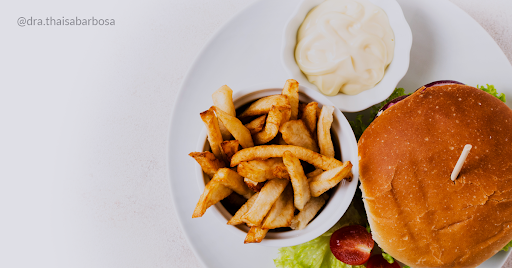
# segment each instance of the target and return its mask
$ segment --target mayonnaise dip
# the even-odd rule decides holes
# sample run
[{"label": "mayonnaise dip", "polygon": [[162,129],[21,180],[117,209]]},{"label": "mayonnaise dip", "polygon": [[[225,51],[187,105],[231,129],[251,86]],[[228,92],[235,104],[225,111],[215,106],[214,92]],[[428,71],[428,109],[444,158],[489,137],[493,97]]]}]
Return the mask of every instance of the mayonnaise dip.
[{"label": "mayonnaise dip", "polygon": [[295,51],[295,58],[298,65],[310,82],[316,85],[323,94],[332,96],[341,93],[353,95],[374,87],[383,77],[386,68],[393,59],[394,45],[394,35],[386,13],[379,7],[366,0],[327,0],[309,12],[299,29],[297,35],[297,45]]}]

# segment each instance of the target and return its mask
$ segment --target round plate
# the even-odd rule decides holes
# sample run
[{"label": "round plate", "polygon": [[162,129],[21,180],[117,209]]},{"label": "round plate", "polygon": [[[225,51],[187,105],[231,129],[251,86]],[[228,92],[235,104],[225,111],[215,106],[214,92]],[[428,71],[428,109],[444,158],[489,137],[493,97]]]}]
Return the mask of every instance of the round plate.
[{"label": "round plate", "polygon": [[[274,267],[273,259],[277,257],[277,248],[265,247],[253,244],[245,246],[237,235],[224,228],[224,224],[207,211],[202,218],[192,220],[191,216],[200,194],[198,190],[194,171],[196,163],[188,154],[196,149],[197,141],[203,127],[199,114],[212,104],[211,93],[222,85],[227,84],[235,91],[250,86],[256,86],[261,83],[283,85],[288,76],[281,64],[281,45],[282,35],[286,22],[298,4],[296,0],[263,0],[255,3],[236,15],[215,34],[201,52],[185,78],[176,101],[170,125],[169,154],[169,169],[171,188],[173,199],[182,228],[192,248],[205,267],[240,267],[269,268]],[[413,33],[414,41],[411,52],[411,64],[408,72],[398,85],[410,92],[431,81],[449,79],[460,81],[469,85],[486,84],[494,84],[498,90],[512,96],[512,67],[503,53],[491,37],[472,18],[449,1],[443,0],[398,0]],[[483,267],[501,267],[508,256],[508,252],[500,252],[480,266]]]}]

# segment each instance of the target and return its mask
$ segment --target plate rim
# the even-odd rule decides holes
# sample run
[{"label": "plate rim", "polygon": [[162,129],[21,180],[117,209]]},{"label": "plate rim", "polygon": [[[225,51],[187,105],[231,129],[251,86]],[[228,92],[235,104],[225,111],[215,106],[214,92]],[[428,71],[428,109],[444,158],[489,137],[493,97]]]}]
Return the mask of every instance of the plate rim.
[{"label": "plate rim", "polygon": [[[199,254],[198,250],[192,243],[191,237],[185,230],[183,223],[182,217],[178,212],[178,205],[176,197],[173,193],[173,189],[171,165],[170,161],[171,157],[171,149],[173,148],[171,144],[172,132],[172,127],[176,117],[177,107],[172,103],[173,106],[170,115],[171,115],[169,124],[167,144],[166,146],[167,150],[167,175],[169,180],[169,184],[172,202],[176,212],[174,215],[178,218],[178,223],[185,237],[190,249],[193,251],[200,264],[204,267],[208,267],[203,256]],[[176,102],[181,98],[184,93],[184,85],[187,84],[190,79],[192,71],[204,54],[206,50],[224,29],[229,24],[242,13],[243,13],[257,5],[265,0],[258,0],[249,4],[235,13],[226,21],[219,26],[219,28],[214,31],[205,44],[199,51],[197,55],[191,64],[179,87],[179,89],[176,95],[175,102]],[[506,56],[501,48],[497,44],[495,40],[489,34],[476,20],[463,10],[452,2],[445,0],[438,0],[438,2],[448,3],[448,5],[452,5],[453,8],[457,9],[467,17],[474,21],[482,31],[486,33],[493,42],[502,57],[506,58]],[[511,250],[507,252],[499,252],[496,254],[504,254],[507,256],[499,262],[501,266],[507,261],[508,257],[512,252]],[[511,61],[507,61],[509,65],[512,65]]]}]

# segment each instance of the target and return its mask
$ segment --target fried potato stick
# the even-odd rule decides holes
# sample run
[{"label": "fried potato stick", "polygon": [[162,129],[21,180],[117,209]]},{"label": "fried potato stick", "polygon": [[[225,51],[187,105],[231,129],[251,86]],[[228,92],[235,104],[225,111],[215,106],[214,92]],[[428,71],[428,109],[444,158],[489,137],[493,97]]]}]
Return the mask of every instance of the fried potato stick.
[{"label": "fried potato stick", "polygon": [[302,211],[305,205],[311,197],[309,186],[308,182],[299,159],[293,155],[290,151],[285,151],[283,155],[283,161],[288,171],[293,188],[294,196],[294,205],[298,210]]},{"label": "fried potato stick", "polygon": [[212,108],[220,119],[235,139],[239,141],[241,146],[244,148],[246,148],[254,146],[253,140],[249,130],[243,125],[239,119],[226,113],[219,108],[212,105]]},{"label": "fried potato stick", "polygon": [[270,110],[266,119],[266,123],[264,129],[260,132],[257,133],[252,136],[255,144],[258,145],[264,144],[272,140],[276,136],[279,131],[280,126],[283,116],[280,110],[276,106],[272,106],[271,110]]},{"label": "fried potato stick", "polygon": [[217,159],[213,153],[209,152],[205,151],[207,152],[193,152],[189,153],[189,156],[193,157],[198,163],[201,167],[203,171],[204,172],[211,178],[213,177],[219,168],[222,168],[226,166],[223,161]]},{"label": "fried potato stick", "polygon": [[222,168],[217,171],[211,181],[217,181],[226,187],[227,187],[234,191],[240,195],[245,197],[247,200],[251,197],[253,193],[247,186],[244,182],[242,177],[236,172],[228,168]]},{"label": "fried potato stick", "polygon": [[333,122],[333,117],[334,107],[323,105],[318,121],[317,128],[317,134],[318,142],[321,154],[330,157],[334,157],[335,153],[330,131],[331,130],[331,126]]},{"label": "fried potato stick", "polygon": [[264,114],[268,114],[272,107],[273,106],[277,106],[280,110],[291,109],[291,107],[287,97],[283,95],[272,95],[265,97],[261,98],[252,103],[239,117],[244,118],[252,116],[256,116]]},{"label": "fried potato stick", "polygon": [[260,146],[243,149],[234,154],[231,161],[231,167],[239,165],[242,162],[260,159],[267,159],[273,157],[283,157],[284,151],[289,151],[296,157],[311,164],[317,168],[324,170],[329,170],[336,167],[343,166],[342,162],[334,158],[330,158],[299,146],[289,145],[262,145]]},{"label": "fried potato stick", "polygon": [[305,124],[302,120],[290,120],[282,125],[279,131],[280,131],[285,142],[290,145],[294,145],[306,148],[315,152],[320,151],[315,141],[311,135],[310,132]]},{"label": "fried potato stick", "polygon": [[284,87],[282,91],[282,95],[284,95],[287,97],[291,107],[291,113],[290,120],[296,120],[298,117],[299,95],[299,85],[297,81],[293,79],[288,79],[286,82]]},{"label": "fried potato stick", "polygon": [[288,185],[283,192],[279,197],[272,207],[268,214],[263,221],[262,228],[267,229],[273,229],[281,227],[289,227],[294,216],[295,209],[293,199],[293,190],[291,186],[292,185]]},{"label": "fried potato stick", "polygon": [[305,124],[312,135],[314,139],[316,135],[317,119],[317,114],[316,112],[318,107],[318,103],[316,102],[310,102],[305,106],[303,110],[301,119]]},{"label": "fried potato stick", "polygon": [[211,107],[209,110],[200,113],[201,118],[205,125],[207,129],[208,137],[209,144],[212,151],[216,158],[222,160],[226,158],[222,153],[220,146],[223,140],[222,135],[220,131],[217,118],[215,115],[214,111]]},{"label": "fried potato stick", "polygon": [[230,163],[232,157],[239,149],[239,141],[237,140],[229,140],[227,141],[223,141],[221,144],[221,149],[223,153],[226,157],[227,161],[227,163]]},{"label": "fried potato stick", "polygon": [[317,197],[323,194],[323,193],[337,185],[339,182],[345,178],[348,178],[351,171],[352,165],[350,161],[346,161],[343,166],[332,169],[324,172],[316,176],[311,178],[308,180],[311,193],[312,197]]},{"label": "fried potato stick", "polygon": [[[232,89],[227,86],[228,85],[224,85],[221,87],[212,94],[212,98],[214,106],[218,107],[228,114],[232,116],[236,116],[236,112],[232,98],[232,93],[233,93]],[[231,134],[219,119],[219,128],[221,133],[224,140],[228,140],[231,138]]]},{"label": "fried potato stick", "polygon": [[212,179],[208,183],[205,188],[197,204],[193,213],[192,218],[202,217],[208,208],[213,205],[230,195],[233,191],[219,182]]},{"label": "fried potato stick", "polygon": [[236,116],[236,112],[232,97],[233,91],[233,90],[226,85],[223,85],[217,90],[212,94],[212,98],[214,105],[222,110],[226,113],[232,116]]},{"label": "fried potato stick", "polygon": [[253,135],[263,130],[265,123],[266,119],[266,115],[262,115],[253,120],[247,124],[245,124],[245,127],[250,131],[251,135]]},{"label": "fried potato stick", "polygon": [[268,231],[268,229],[264,229],[259,227],[251,227],[244,241],[244,244],[251,243],[260,243],[262,240],[266,235]]},{"label": "fried potato stick", "polygon": [[288,179],[289,177],[288,172],[281,158],[270,158],[266,160],[254,160],[240,163],[237,168],[237,172],[242,176],[256,182],[263,182],[269,179],[278,178]]},{"label": "fried potato stick", "polygon": [[279,197],[284,190],[288,183],[288,180],[284,179],[274,179],[269,181],[264,185],[259,194],[254,204],[244,216],[243,221],[247,223],[248,226],[260,226],[264,218],[275,202]]},{"label": "fried potato stick", "polygon": [[304,229],[307,225],[315,216],[321,208],[325,203],[328,198],[328,194],[324,194],[319,197],[315,197],[311,198],[309,202],[305,206],[303,210],[292,219],[291,228],[295,230],[299,230]]},{"label": "fried potato stick", "polygon": [[247,200],[242,206],[235,214],[227,223],[229,225],[238,225],[244,223],[242,220],[243,216],[247,213],[252,206],[256,200],[259,193],[255,193],[252,197]]},{"label": "fried potato stick", "polygon": [[247,178],[244,178],[244,182],[249,188],[255,192],[257,192],[261,191],[262,187],[264,186],[265,182],[258,182],[251,180]]}]

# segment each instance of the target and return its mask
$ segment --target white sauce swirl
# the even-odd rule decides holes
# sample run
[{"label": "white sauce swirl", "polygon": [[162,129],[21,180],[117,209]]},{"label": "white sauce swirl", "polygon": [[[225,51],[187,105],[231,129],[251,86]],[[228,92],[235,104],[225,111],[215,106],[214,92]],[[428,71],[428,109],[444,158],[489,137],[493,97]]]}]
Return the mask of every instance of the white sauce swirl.
[{"label": "white sauce swirl", "polygon": [[310,11],[297,32],[297,45],[295,51],[295,58],[298,65],[310,82],[316,85],[323,94],[332,96],[341,93],[353,95],[374,87],[383,77],[386,68],[393,59],[394,45],[394,34],[392,30],[386,13],[379,7],[366,0],[327,0]]}]

